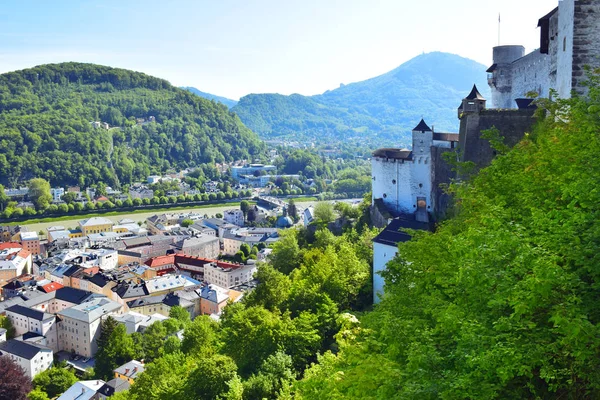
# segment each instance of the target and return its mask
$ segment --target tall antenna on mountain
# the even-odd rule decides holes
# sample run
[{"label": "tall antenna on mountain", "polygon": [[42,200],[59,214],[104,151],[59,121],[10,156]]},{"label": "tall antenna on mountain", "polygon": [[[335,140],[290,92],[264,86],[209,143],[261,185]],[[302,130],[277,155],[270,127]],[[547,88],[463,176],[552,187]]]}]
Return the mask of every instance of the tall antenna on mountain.
[{"label": "tall antenna on mountain", "polygon": [[501,22],[500,14],[499,12],[498,19],[498,46],[500,46],[500,32],[501,32],[500,28]]}]

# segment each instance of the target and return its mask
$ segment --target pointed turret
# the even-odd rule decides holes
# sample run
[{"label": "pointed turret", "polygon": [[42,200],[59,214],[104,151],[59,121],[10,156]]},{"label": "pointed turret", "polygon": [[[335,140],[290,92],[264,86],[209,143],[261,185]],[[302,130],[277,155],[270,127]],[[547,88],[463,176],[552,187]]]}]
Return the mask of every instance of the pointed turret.
[{"label": "pointed turret", "polygon": [[425,123],[424,119],[421,119],[421,120],[419,123],[412,131],[418,131],[423,132],[423,133],[427,131],[431,132],[433,130]]},{"label": "pointed turret", "polygon": [[472,89],[468,96],[465,98],[468,100],[481,100],[485,101],[486,100],[479,92],[475,84],[474,84]]},{"label": "pointed turret", "polygon": [[470,93],[463,100],[461,106],[458,110],[458,115],[460,120],[462,115],[472,113],[478,113],[486,108],[486,100],[479,92],[475,84]]}]

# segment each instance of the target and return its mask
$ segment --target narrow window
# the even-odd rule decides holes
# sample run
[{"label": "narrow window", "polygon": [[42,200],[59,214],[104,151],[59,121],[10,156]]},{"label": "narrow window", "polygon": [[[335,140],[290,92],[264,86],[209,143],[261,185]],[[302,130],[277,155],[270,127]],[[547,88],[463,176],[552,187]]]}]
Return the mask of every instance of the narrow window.
[{"label": "narrow window", "polygon": [[563,40],[563,52],[566,51],[566,37],[564,37]]}]

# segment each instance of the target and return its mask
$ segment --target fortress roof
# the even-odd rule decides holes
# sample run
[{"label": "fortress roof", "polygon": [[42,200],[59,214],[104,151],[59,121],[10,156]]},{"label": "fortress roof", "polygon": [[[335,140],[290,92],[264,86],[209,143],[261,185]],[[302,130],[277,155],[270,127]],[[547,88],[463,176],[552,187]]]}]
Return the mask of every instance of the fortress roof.
[{"label": "fortress roof", "polygon": [[373,157],[387,158],[392,159],[399,159],[408,160],[412,159],[412,151],[405,148],[404,149],[392,148],[380,148],[382,149],[375,150],[372,154]]},{"label": "fortress roof", "polygon": [[413,127],[413,131],[432,131],[430,127],[425,123],[424,119],[421,119],[421,120],[418,125],[414,128]]},{"label": "fortress roof", "polygon": [[468,100],[485,100],[485,99],[479,92],[475,84],[474,84],[472,89],[468,96],[465,98]]}]

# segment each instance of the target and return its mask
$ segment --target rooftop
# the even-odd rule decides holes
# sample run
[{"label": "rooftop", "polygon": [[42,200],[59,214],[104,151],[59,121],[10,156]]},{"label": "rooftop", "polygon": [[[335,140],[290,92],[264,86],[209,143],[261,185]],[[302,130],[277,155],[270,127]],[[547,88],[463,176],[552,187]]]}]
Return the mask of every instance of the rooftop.
[{"label": "rooftop", "polygon": [[88,323],[92,322],[103,316],[117,311],[121,308],[120,304],[105,298],[95,298],[86,302],[61,311],[58,314],[62,316],[82,321]]},{"label": "rooftop", "polygon": [[86,219],[79,221],[80,226],[85,227],[100,225],[114,225],[113,221],[107,218],[101,217],[91,217],[93,218]]},{"label": "rooftop", "polygon": [[41,311],[35,310],[18,304],[10,307],[6,309],[7,312],[11,312],[17,314],[40,321],[52,318],[54,316],[51,314],[45,313]]},{"label": "rooftop", "polygon": [[52,350],[26,342],[13,339],[0,343],[0,353],[4,353],[4,352],[15,355],[22,358],[29,360],[33,359],[40,351],[44,351],[52,353]]},{"label": "rooftop", "polygon": [[398,243],[405,242],[411,239],[411,235],[403,230],[405,229],[420,230],[432,230],[430,224],[416,221],[413,216],[407,216],[404,218],[396,218],[389,223],[384,230],[379,233],[380,234],[373,239],[374,242],[390,246],[396,247]]}]

